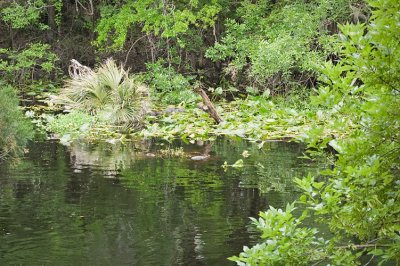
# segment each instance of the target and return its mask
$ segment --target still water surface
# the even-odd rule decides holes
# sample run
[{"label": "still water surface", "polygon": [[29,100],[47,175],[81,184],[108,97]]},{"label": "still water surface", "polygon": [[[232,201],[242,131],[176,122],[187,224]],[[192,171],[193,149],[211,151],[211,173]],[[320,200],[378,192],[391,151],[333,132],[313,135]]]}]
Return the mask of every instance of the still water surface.
[{"label": "still water surface", "polygon": [[[273,142],[265,143],[261,150],[256,143],[221,139],[210,145],[201,143],[192,145],[178,143],[170,144],[152,141],[130,144],[125,146],[106,144],[75,144],[68,148],[54,142],[33,143],[25,157],[18,166],[0,165],[0,265],[232,265],[226,258],[239,253],[245,245],[255,244],[258,240],[258,234],[250,224],[249,216],[256,217],[259,211],[267,209],[268,205],[282,207],[296,198],[297,193],[292,183],[293,177],[299,177],[310,171],[315,172],[320,165],[298,158],[304,152],[303,147],[295,143]],[[239,159],[243,159],[244,167],[224,170],[221,166],[226,162],[233,165]],[[200,161],[192,161],[191,156],[209,154],[210,158]],[[242,157],[243,150],[249,151],[250,157]]]}]

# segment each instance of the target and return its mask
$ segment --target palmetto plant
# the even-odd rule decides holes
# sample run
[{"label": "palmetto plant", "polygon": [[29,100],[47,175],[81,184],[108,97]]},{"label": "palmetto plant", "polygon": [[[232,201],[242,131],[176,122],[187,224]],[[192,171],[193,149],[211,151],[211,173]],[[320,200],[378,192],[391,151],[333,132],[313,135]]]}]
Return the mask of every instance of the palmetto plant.
[{"label": "palmetto plant", "polygon": [[61,91],[60,95],[56,101],[65,105],[72,109],[84,111],[96,116],[101,120],[114,125],[120,126],[124,129],[139,126],[143,117],[148,110],[149,106],[148,88],[130,78],[128,72],[121,66],[117,66],[113,59],[108,59],[94,71],[88,71],[81,75],[77,75],[67,82]]}]

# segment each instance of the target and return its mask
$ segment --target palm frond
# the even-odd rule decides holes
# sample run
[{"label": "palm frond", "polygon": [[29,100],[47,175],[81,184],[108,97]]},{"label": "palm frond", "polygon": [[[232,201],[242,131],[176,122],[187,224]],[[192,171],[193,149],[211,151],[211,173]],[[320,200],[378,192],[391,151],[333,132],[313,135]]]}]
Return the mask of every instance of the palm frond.
[{"label": "palm frond", "polygon": [[149,91],[147,87],[131,79],[128,72],[124,70],[122,66],[118,67],[112,59],[108,59],[96,70],[85,75],[77,77],[67,81],[60,94],[57,101],[70,107],[76,109],[101,117],[114,125],[127,127],[138,126],[142,120],[143,117],[148,110],[150,104],[149,99]]}]

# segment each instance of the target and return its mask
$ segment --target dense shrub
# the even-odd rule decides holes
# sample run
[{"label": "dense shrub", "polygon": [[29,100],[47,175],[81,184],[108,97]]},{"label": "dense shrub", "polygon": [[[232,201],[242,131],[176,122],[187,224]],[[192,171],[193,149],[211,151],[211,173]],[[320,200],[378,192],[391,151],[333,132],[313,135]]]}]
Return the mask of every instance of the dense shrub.
[{"label": "dense shrub", "polygon": [[18,106],[19,100],[14,90],[11,86],[0,85],[0,154],[0,160],[1,160],[7,157],[15,157],[21,154],[24,147],[27,143],[27,141],[33,137],[33,130],[32,125]]},{"label": "dense shrub", "polygon": [[226,19],[226,29],[221,40],[208,50],[206,56],[217,62],[221,61],[225,63],[225,75],[236,85],[247,85],[259,88],[261,93],[268,88],[273,93],[286,92],[299,85],[314,86],[318,71],[317,65],[326,59],[327,53],[320,38],[329,34],[328,24],[335,24],[340,18],[338,14],[341,14],[341,19],[349,17],[349,2],[344,0],[336,1],[277,1],[264,0],[260,1],[241,1],[235,19]]},{"label": "dense shrub", "polygon": [[147,65],[147,69],[148,71],[145,76],[146,81],[149,85],[152,90],[152,94],[156,100],[162,103],[169,104],[192,103],[198,99],[198,96],[191,90],[191,86],[190,81],[193,79],[176,72],[172,67],[164,67],[161,60],[153,64],[149,63]]}]

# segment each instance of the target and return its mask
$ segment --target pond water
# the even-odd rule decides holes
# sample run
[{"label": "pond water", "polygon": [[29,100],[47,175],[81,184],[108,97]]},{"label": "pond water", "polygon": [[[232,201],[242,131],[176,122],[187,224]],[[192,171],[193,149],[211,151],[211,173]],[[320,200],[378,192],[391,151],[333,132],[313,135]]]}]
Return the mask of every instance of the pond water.
[{"label": "pond water", "polygon": [[[310,171],[314,172],[322,165],[298,158],[304,151],[302,146],[296,143],[268,142],[259,150],[259,144],[239,140],[219,139],[211,145],[206,143],[184,144],[178,141],[172,144],[154,141],[131,143],[126,145],[98,144],[75,144],[65,147],[55,142],[32,143],[27,154],[18,165],[0,165],[0,265],[232,265],[226,258],[238,254],[245,245],[256,244],[259,235],[251,225],[248,217],[256,217],[259,211],[266,210],[268,206],[281,207],[297,198],[297,192],[291,179],[300,177]],[[225,161],[232,166],[239,159],[243,160],[243,168],[221,167]],[[195,161],[190,158],[197,155],[206,155],[204,160]]]}]

